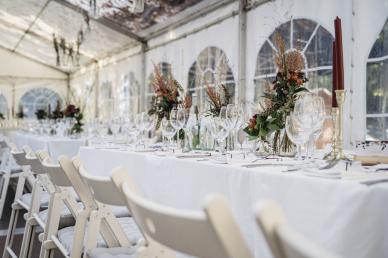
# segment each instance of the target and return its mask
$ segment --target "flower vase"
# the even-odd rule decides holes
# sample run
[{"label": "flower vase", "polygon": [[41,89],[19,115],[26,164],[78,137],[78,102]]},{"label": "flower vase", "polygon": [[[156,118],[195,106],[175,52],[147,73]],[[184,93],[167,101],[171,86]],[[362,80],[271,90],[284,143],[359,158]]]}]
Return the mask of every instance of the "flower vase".
[{"label": "flower vase", "polygon": [[271,143],[272,141],[272,154],[278,156],[291,157],[295,155],[295,147],[294,145],[288,137],[287,133],[286,133],[285,129],[279,129],[274,132],[271,136],[272,136]]}]

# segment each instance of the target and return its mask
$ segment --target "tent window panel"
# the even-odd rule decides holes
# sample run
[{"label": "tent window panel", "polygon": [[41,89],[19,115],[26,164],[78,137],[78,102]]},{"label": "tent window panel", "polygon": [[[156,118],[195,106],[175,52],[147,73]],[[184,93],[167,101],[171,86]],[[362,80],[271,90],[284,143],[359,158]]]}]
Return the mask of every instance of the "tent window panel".
[{"label": "tent window panel", "polygon": [[0,113],[3,114],[4,117],[7,117],[8,115],[8,108],[7,101],[4,95],[1,94],[0,97]]},{"label": "tent window panel", "polygon": [[268,39],[272,42],[276,42],[276,38],[277,34],[281,35],[282,39],[284,40],[286,49],[292,48],[290,43],[291,39],[290,37],[291,33],[291,22],[287,22],[283,24],[276,28],[276,32],[271,34],[272,35]]},{"label": "tent window panel", "polygon": [[369,55],[369,58],[376,58],[386,56],[388,55],[388,22],[386,22],[382,30],[378,36],[375,42]]},{"label": "tent window panel", "polygon": [[38,109],[42,109],[48,112],[49,106],[50,104],[51,110],[54,110],[58,102],[62,104],[62,100],[59,95],[55,92],[49,89],[43,88],[35,88],[25,93],[22,97],[19,103],[23,110],[24,115],[28,118],[35,118],[35,113]]},{"label": "tent window panel", "polygon": [[366,140],[384,140],[388,139],[388,117],[379,117],[375,118],[367,117],[367,133]]},{"label": "tent window panel", "polygon": [[388,113],[388,60],[383,60],[385,61],[369,63],[367,65],[367,101],[366,99],[367,107],[367,114],[375,114]]},{"label": "tent window panel", "polygon": [[256,75],[270,74],[276,72],[275,64],[274,61],[276,53],[269,43],[266,41],[260,50],[257,58]]},{"label": "tent window panel", "polygon": [[[330,93],[331,95],[332,81],[332,70],[317,70],[319,71],[314,71],[308,72],[308,76],[309,80],[307,84],[307,88],[311,90],[321,90],[326,89],[329,95]],[[330,97],[332,96],[327,96]]]},{"label": "tent window panel", "polygon": [[310,20],[306,19],[298,19],[293,21],[293,45],[292,47],[296,49],[303,50],[308,42],[310,38],[313,34],[315,29],[316,29],[316,24],[312,23]]},{"label": "tent window panel", "polygon": [[137,113],[138,111],[138,105],[139,101],[138,100],[140,96],[140,85],[137,80],[136,80],[133,72],[130,72],[130,73],[124,76],[122,85],[119,89],[118,93],[119,99],[119,111],[120,115],[127,115],[131,113]]},{"label": "tent window panel", "polygon": [[[367,76],[366,81],[366,109],[367,113],[366,124],[367,131],[366,132],[366,139],[371,140],[388,140],[387,124],[388,114],[388,20],[387,20],[373,46],[370,52],[366,67]],[[378,57],[378,60],[374,59]]]},{"label": "tent window panel", "polygon": [[257,79],[253,82],[255,82],[255,86],[254,99],[257,100],[261,99],[263,96],[264,94],[264,90],[265,88],[267,84],[268,86],[268,82],[272,82],[275,78],[276,77],[266,77],[268,78]]},{"label": "tent window panel", "polygon": [[308,68],[315,67],[332,66],[332,42],[333,38],[329,32],[325,28],[319,27],[316,33],[312,39],[305,52],[306,60],[307,58]]},{"label": "tent window panel", "polygon": [[[257,58],[256,69],[256,73],[254,78],[255,88],[254,97],[257,102],[263,94],[265,84],[263,80],[267,80],[271,83],[276,73],[275,63],[276,47],[276,35],[280,35],[285,43],[287,49],[295,48],[301,51],[305,58],[307,76],[311,77],[310,82],[307,86],[318,91],[325,89],[327,94],[331,94],[332,83],[331,79],[332,53],[332,45],[333,37],[327,30],[312,20],[304,19],[294,19],[279,26],[268,38],[259,51]],[[326,106],[331,106],[331,95],[324,99]],[[293,35],[292,40],[290,35]]]},{"label": "tent window panel", "polygon": [[207,85],[211,87],[217,84],[224,84],[228,90],[231,97],[231,102],[234,102],[235,90],[235,82],[232,70],[231,70],[228,59],[223,51],[216,47],[208,47],[201,51],[196,60],[191,66],[188,73],[188,82],[189,94],[193,95],[195,92],[196,98],[192,104],[199,106],[200,110],[206,110],[207,100],[206,87]]}]

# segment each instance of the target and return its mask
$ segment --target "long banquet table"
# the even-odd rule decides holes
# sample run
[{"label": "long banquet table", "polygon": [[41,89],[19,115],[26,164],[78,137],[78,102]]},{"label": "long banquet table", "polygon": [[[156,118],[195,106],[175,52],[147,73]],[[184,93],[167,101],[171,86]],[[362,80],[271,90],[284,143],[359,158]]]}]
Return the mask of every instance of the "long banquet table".
[{"label": "long banquet table", "polygon": [[254,204],[259,200],[270,199],[278,201],[284,210],[288,221],[296,230],[330,250],[343,257],[362,258],[379,258],[388,257],[388,184],[383,183],[370,186],[363,185],[359,183],[337,179],[331,179],[311,177],[296,173],[282,173],[280,167],[243,168],[241,165],[219,164],[204,161],[200,162],[195,159],[179,159],[175,157],[163,157],[147,153],[133,152],[108,149],[97,149],[90,147],[81,147],[79,155],[85,168],[95,175],[108,176],[113,168],[120,166],[126,167],[144,195],[154,201],[173,207],[185,209],[200,209],[202,200],[208,193],[220,193],[227,197],[237,220],[249,245],[256,257],[272,257],[254,220],[253,213]]},{"label": "long banquet table", "polygon": [[24,145],[28,145],[33,151],[44,150],[48,152],[52,158],[56,160],[60,155],[64,155],[73,156],[77,155],[80,147],[86,145],[86,140],[83,138],[77,139],[73,139],[65,137],[49,136],[43,136],[35,135],[19,131],[14,131],[9,133],[9,137],[12,142],[15,143],[18,148],[22,148]]}]

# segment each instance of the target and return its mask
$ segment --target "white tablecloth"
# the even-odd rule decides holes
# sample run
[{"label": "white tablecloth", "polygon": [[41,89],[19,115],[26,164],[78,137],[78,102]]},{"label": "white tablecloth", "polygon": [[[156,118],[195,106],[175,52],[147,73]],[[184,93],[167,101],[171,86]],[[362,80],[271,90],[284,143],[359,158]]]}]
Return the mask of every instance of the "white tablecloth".
[{"label": "white tablecloth", "polygon": [[360,258],[379,258],[388,257],[388,184],[380,184],[369,186],[349,181],[311,177],[295,173],[282,173],[280,167],[243,168],[239,165],[222,165],[172,157],[161,157],[151,154],[126,152],[117,150],[99,150],[88,147],[80,147],[80,157],[86,169],[97,175],[109,175],[111,170],[118,166],[126,167],[144,195],[157,202],[174,207],[186,209],[200,209],[203,198],[210,193],[221,193],[229,199],[232,209],[245,237],[256,257],[270,257],[268,249],[253,218],[252,207],[258,200],[271,199],[278,201],[284,209],[288,222],[298,231],[330,250],[343,257]]},{"label": "white tablecloth", "polygon": [[30,146],[32,150],[36,151],[39,150],[44,150],[48,152],[52,158],[56,160],[60,155],[66,155],[72,157],[77,155],[80,147],[86,145],[86,140],[82,138],[80,139],[72,139],[63,137],[47,136],[42,136],[34,135],[18,131],[10,132],[9,136],[10,140],[15,143],[18,148],[22,148],[25,144],[26,145]]}]

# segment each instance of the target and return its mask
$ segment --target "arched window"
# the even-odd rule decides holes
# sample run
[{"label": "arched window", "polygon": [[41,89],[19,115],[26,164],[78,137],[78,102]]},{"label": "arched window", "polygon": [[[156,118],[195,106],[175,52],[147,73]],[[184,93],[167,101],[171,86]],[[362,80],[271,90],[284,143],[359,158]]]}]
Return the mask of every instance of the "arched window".
[{"label": "arched window", "polygon": [[295,49],[301,51],[305,59],[305,71],[309,81],[307,86],[310,90],[319,91],[319,94],[325,98],[326,107],[331,107],[332,72],[332,44],[333,38],[327,30],[312,20],[304,19],[292,19],[277,28],[264,43],[259,52],[257,57],[256,70],[254,79],[255,87],[255,93],[254,97],[255,101],[259,100],[262,95],[266,81],[272,82],[276,74],[275,61],[275,57],[277,50],[275,42],[275,37],[278,32],[282,37],[288,50]]},{"label": "arched window", "polygon": [[[148,85],[147,90],[145,94],[146,100],[146,104],[147,110],[151,108],[152,100],[153,95],[154,97],[155,92],[152,84],[154,79],[154,72],[153,72],[149,75],[148,80]],[[171,64],[164,62],[162,62],[158,64],[157,65],[164,76],[168,76],[173,73],[172,72]]]},{"label": "arched window", "polygon": [[8,108],[7,101],[4,95],[2,93],[0,96],[0,113],[6,118],[8,115]]},{"label": "arched window", "polygon": [[388,140],[388,20],[387,20],[382,30],[378,36],[370,52],[367,62],[367,67],[366,108],[366,119],[367,129],[366,136],[367,140]]},{"label": "arched window", "polygon": [[140,86],[139,81],[135,80],[135,76],[133,72],[131,72],[123,76],[122,81],[122,87],[120,87],[118,97],[119,95],[119,110],[120,114],[125,115],[127,115],[131,113],[137,113],[138,111],[138,102],[140,94]]},{"label": "arched window", "polygon": [[231,96],[231,101],[235,100],[234,99],[235,93],[235,84],[234,77],[227,58],[225,53],[220,49],[216,47],[208,47],[201,51],[196,61],[192,65],[189,70],[188,77],[188,86],[189,92],[192,96],[195,93],[197,101],[194,100],[193,104],[198,106],[202,111],[204,108],[207,100],[206,91],[205,89],[206,85],[213,86],[216,84],[224,84],[228,89]]},{"label": "arched window", "polygon": [[114,105],[113,86],[112,82],[107,80],[102,83],[100,89],[100,104],[99,102],[100,110],[100,116],[105,119],[111,118],[112,115],[115,109]]},{"label": "arched window", "polygon": [[24,116],[28,118],[35,118],[35,114],[36,110],[43,109],[48,113],[49,109],[54,110],[56,106],[58,101],[62,104],[62,100],[58,94],[52,90],[45,88],[34,88],[25,93],[21,98],[19,104],[23,109]]}]

